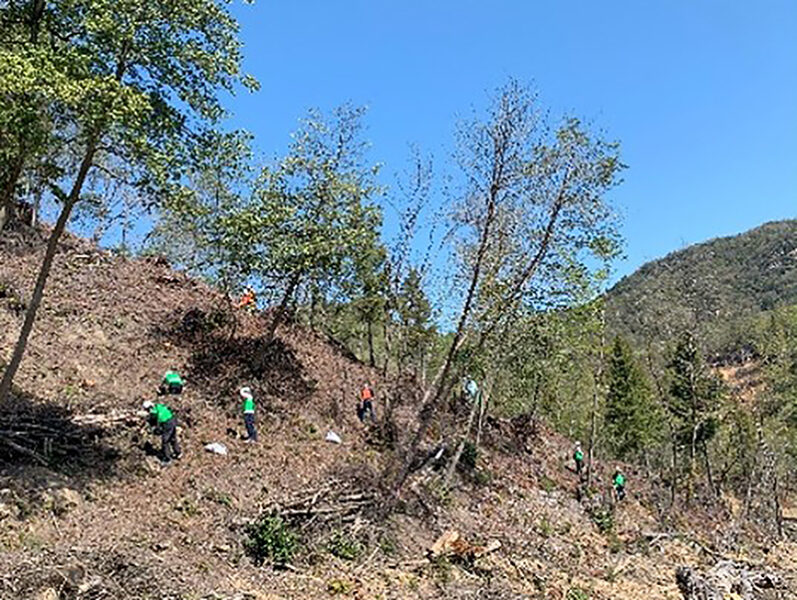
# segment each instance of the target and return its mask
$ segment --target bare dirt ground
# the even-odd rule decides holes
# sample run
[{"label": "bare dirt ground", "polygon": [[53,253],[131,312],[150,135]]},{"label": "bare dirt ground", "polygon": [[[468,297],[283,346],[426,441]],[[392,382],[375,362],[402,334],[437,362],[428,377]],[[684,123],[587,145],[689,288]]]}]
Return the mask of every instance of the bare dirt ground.
[{"label": "bare dirt ground", "polygon": [[[171,270],[162,260],[120,258],[70,237],[59,254],[17,383],[13,405],[2,408],[2,417],[69,433],[69,441],[29,447],[50,457],[47,465],[0,445],[0,599],[79,600],[151,598],[182,600],[261,600],[275,598],[425,598],[682,599],[674,573],[681,564],[704,570],[725,557],[779,572],[784,584],[765,598],[797,598],[797,544],[786,540],[768,549],[752,542],[718,550],[717,543],[735,524],[727,511],[697,507],[666,527],[656,513],[657,485],[629,466],[631,496],[613,514],[613,528],[603,533],[588,509],[601,500],[577,501],[577,478],[569,467],[570,441],[540,426],[535,436],[506,422],[490,420],[477,471],[464,474],[453,491],[442,490],[431,471],[415,476],[394,513],[386,517],[379,494],[395,450],[358,422],[353,411],[358,387],[366,378],[374,382],[378,401],[398,395],[370,369],[340,351],[320,335],[297,326],[283,326],[273,347],[264,346],[265,316],[239,313],[235,324],[227,318],[227,300],[206,285]],[[297,528],[302,547],[287,569],[256,565],[244,550],[246,526],[264,512],[304,497],[335,510],[344,493],[366,500],[337,520],[304,519]],[[41,257],[41,231],[6,232],[0,240],[0,361],[8,360]],[[153,438],[135,412],[169,367],[178,369],[188,381],[183,396],[169,399],[179,416],[183,459],[164,469],[152,454]],[[252,386],[258,403],[260,443],[245,445],[236,391],[240,385]],[[499,542],[501,547],[480,557],[453,552],[430,557],[428,549],[446,531],[457,531],[470,547]],[[357,540],[356,551],[344,556],[329,550],[339,533]],[[204,444],[221,441],[230,449],[227,457],[204,452]],[[605,482],[613,465],[600,465],[596,481]],[[323,441],[329,429],[341,435],[341,445]],[[413,410],[405,404],[401,424],[407,427]]]}]

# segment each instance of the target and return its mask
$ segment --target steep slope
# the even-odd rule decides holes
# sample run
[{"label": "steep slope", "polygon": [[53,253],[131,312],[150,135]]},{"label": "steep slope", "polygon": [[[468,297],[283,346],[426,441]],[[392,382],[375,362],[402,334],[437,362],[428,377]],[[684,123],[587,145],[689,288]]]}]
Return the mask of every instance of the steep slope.
[{"label": "steep slope", "polygon": [[[0,598],[52,600],[151,599],[261,600],[275,598],[437,598],[680,599],[675,577],[676,566],[703,567],[721,554],[760,561],[759,568],[778,568],[789,586],[795,585],[795,544],[783,543],[765,552],[753,543],[741,543],[730,518],[721,508],[683,513],[665,530],[654,508],[666,490],[630,465],[631,497],[613,512],[613,528],[601,533],[599,513],[612,464],[597,465],[598,496],[577,501],[577,478],[567,464],[572,442],[540,426],[535,431],[525,422],[489,420],[476,471],[465,471],[453,492],[441,491],[433,470],[416,476],[394,513],[386,517],[379,504],[380,477],[395,452],[376,432],[362,427],[353,414],[353,396],[362,379],[375,381],[378,412],[384,408],[384,398],[404,396],[311,331],[294,325],[281,328],[276,346],[267,350],[261,336],[268,323],[264,315],[238,314],[235,322],[224,319],[226,300],[205,284],[187,278],[154,259],[132,260],[114,256],[69,237],[59,253],[44,306],[18,379],[14,405],[0,410],[35,426],[58,420],[81,435],[80,423],[98,423],[74,453],[55,454],[47,467],[0,445]],[[0,360],[8,358],[42,251],[40,232],[20,230],[0,239]],[[170,366],[187,374],[187,390],[174,404],[182,424],[183,459],[165,470],[150,456],[149,435],[134,412]],[[291,570],[257,566],[244,552],[247,525],[264,512],[290,505],[321,508],[295,520],[301,549]],[[242,429],[235,389],[244,382],[253,387],[259,400],[261,444],[247,446],[237,435]],[[430,558],[426,552],[439,535],[453,529],[472,545],[500,541],[500,548],[480,559],[454,553]],[[222,440],[231,452],[225,457],[203,452],[204,443]],[[365,503],[319,526],[325,515],[363,499]],[[328,428],[342,435],[340,446],[323,441]],[[412,400],[405,400],[403,419],[411,418]],[[766,598],[788,598],[785,586]],[[341,540],[356,540],[356,544],[341,551]]]},{"label": "steep slope", "polygon": [[665,340],[685,329],[696,331],[711,349],[716,349],[732,340],[741,320],[775,307],[797,303],[797,220],[785,220],[766,224],[736,236],[715,239],[688,247],[646,264],[634,273],[622,279],[607,293],[607,321],[612,331],[624,334],[639,342],[646,339]]}]

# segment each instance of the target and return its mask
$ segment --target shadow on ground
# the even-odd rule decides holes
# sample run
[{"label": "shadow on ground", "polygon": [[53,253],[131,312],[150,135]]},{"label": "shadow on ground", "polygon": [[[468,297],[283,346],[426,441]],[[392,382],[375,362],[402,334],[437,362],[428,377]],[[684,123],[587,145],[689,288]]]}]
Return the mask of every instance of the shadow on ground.
[{"label": "shadow on ground", "polygon": [[278,337],[268,343],[265,336],[265,326],[261,332],[241,331],[236,328],[235,316],[221,310],[207,312],[197,308],[175,311],[167,321],[166,327],[153,329],[152,336],[164,337],[174,344],[184,346],[189,344],[191,351],[188,376],[193,385],[207,386],[211,396],[217,397],[222,405],[227,405],[232,397],[237,402],[236,390],[243,385],[252,386],[278,397],[300,399],[311,396],[316,384],[309,376],[293,350]]},{"label": "shadow on ground", "polygon": [[79,487],[93,480],[116,476],[120,452],[107,440],[108,432],[100,426],[83,424],[75,421],[71,409],[39,398],[15,388],[9,401],[0,406],[0,479],[18,479],[24,488],[50,487],[52,482],[47,480],[51,478],[68,477]]}]

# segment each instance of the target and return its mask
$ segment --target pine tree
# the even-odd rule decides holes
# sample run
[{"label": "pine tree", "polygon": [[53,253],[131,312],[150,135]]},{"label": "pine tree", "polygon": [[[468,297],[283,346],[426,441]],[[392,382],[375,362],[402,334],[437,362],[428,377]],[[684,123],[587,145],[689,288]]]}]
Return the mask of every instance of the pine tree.
[{"label": "pine tree", "polygon": [[652,400],[650,384],[635,359],[631,348],[627,341],[617,335],[614,340],[609,358],[608,373],[608,388],[606,401],[605,426],[610,438],[610,444],[617,456],[623,458],[634,458],[640,455],[656,436],[658,422]]},{"label": "pine tree", "polygon": [[670,393],[667,408],[672,417],[674,438],[672,443],[678,446],[688,448],[687,501],[692,499],[696,469],[697,452],[701,452],[705,461],[706,473],[710,487],[714,488],[707,448],[708,443],[717,432],[718,424],[715,414],[722,392],[720,381],[706,368],[700,351],[693,336],[688,333],[680,338],[668,367],[671,375]]}]

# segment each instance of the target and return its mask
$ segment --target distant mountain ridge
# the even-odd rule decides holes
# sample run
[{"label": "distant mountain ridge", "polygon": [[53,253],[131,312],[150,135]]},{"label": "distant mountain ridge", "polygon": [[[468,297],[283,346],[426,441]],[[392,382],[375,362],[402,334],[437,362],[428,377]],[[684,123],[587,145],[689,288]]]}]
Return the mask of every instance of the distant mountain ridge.
[{"label": "distant mountain ridge", "polygon": [[637,344],[666,344],[682,331],[691,330],[699,336],[708,350],[716,351],[736,341],[745,322],[755,316],[780,306],[797,304],[797,220],[792,219],[767,223],[738,235],[717,238],[687,247],[645,264],[635,272],[619,281],[607,294],[607,324],[611,334],[623,334]]}]

